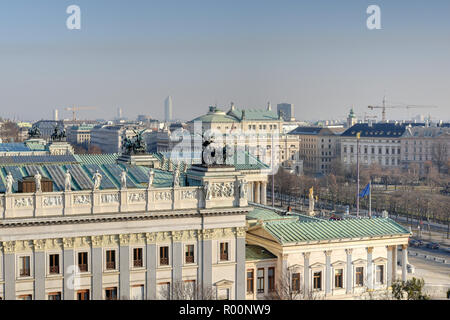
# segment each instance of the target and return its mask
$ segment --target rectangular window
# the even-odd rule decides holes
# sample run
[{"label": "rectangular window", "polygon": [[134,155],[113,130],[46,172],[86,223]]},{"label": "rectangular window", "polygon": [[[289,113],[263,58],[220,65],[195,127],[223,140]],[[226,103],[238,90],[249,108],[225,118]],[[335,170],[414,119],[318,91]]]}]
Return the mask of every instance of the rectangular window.
[{"label": "rectangular window", "polygon": [[160,247],[160,265],[169,265],[169,247],[167,246],[164,246]]},{"label": "rectangular window", "polygon": [[53,254],[49,255],[49,273],[52,274],[59,274],[59,254]]},{"label": "rectangular window", "polygon": [[88,253],[86,252],[79,252],[78,255],[78,266],[80,270],[80,272],[88,272]]},{"label": "rectangular window", "polygon": [[107,250],[106,253],[106,270],[115,270],[116,268],[116,254],[115,256],[116,251],[114,250]]},{"label": "rectangular window", "polygon": [[145,295],[144,294],[144,285],[134,285],[136,286],[132,286],[131,291],[131,299],[134,300],[144,300]]},{"label": "rectangular window", "polygon": [[293,292],[297,292],[300,291],[300,273],[293,273],[292,276],[292,290]]},{"label": "rectangular window", "polygon": [[117,287],[110,287],[105,289],[105,300],[117,300]]},{"label": "rectangular window", "polygon": [[273,292],[275,289],[275,268],[273,267],[269,267],[268,270],[268,290],[269,292]]},{"label": "rectangular window", "polygon": [[89,294],[89,290],[81,290],[77,291],[77,300],[90,300]]},{"label": "rectangular window", "polygon": [[30,256],[25,256],[20,258],[20,276],[22,277],[26,277],[31,275],[30,268]]},{"label": "rectangular window", "polygon": [[362,287],[364,284],[364,273],[363,275],[364,268],[362,267],[356,267],[355,272],[355,282],[356,286]]},{"label": "rectangular window", "polygon": [[54,293],[49,293],[48,296],[48,300],[61,300],[61,292],[52,292]]},{"label": "rectangular window", "polygon": [[250,270],[247,270],[247,293],[253,293],[254,291],[254,271],[252,269],[248,269]]},{"label": "rectangular window", "polygon": [[134,248],[133,251],[133,266],[136,267],[143,267],[143,249],[141,248]]},{"label": "rectangular window", "polygon": [[264,293],[264,268],[259,268],[257,271],[257,293]]},{"label": "rectangular window", "polygon": [[343,269],[336,269],[335,272],[335,288],[343,288]]},{"label": "rectangular window", "polygon": [[314,272],[313,275],[313,289],[317,290],[321,290],[322,288],[322,272],[320,271],[318,272]]},{"label": "rectangular window", "polygon": [[28,295],[20,295],[18,298],[18,300],[32,300],[32,295],[30,294]]},{"label": "rectangular window", "polygon": [[194,263],[194,245],[186,245],[185,259],[185,263]]},{"label": "rectangular window", "polygon": [[229,254],[228,247],[228,242],[223,242],[221,243],[220,244],[220,261],[227,261],[228,259],[228,252]]},{"label": "rectangular window", "polygon": [[171,295],[170,282],[166,282],[162,283],[158,283],[157,288],[157,299],[160,300],[169,300]]},{"label": "rectangular window", "polygon": [[376,282],[379,284],[383,284],[384,282],[384,265],[377,265],[376,268]]}]

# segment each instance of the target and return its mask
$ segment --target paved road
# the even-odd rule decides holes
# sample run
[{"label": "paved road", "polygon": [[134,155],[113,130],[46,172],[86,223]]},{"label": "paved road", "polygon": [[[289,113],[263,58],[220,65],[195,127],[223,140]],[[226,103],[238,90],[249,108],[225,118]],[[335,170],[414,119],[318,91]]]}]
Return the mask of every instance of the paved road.
[{"label": "paved road", "polygon": [[446,293],[450,286],[450,265],[446,265],[439,263],[412,256],[409,256],[408,259],[411,264],[416,268],[414,274],[408,274],[408,279],[411,279],[413,277],[420,278],[424,279],[425,283],[424,291],[431,296],[432,299],[446,299]]}]

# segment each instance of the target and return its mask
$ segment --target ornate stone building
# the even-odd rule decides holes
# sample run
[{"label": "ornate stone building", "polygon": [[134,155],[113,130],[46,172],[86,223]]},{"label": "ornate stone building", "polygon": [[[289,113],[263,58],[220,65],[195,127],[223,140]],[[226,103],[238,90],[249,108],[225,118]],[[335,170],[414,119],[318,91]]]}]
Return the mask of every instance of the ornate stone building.
[{"label": "ornate stone building", "polygon": [[247,215],[248,227],[246,238],[248,249],[246,269],[246,299],[266,299],[271,297],[289,299],[360,299],[365,294],[384,294],[394,281],[398,279],[406,280],[407,272],[407,248],[410,232],[389,218],[358,218],[333,221],[296,214],[284,215],[266,208],[257,207]]},{"label": "ornate stone building", "polygon": [[[134,181],[133,187],[106,188],[106,176],[102,180],[100,189],[80,189],[78,184],[82,177],[75,177],[69,189],[43,193],[17,193],[15,187],[9,192],[0,195],[0,299],[164,299],[178,297],[180,286],[184,288],[202,288],[191,292],[199,298],[206,294],[223,299],[245,299],[245,217],[250,208],[247,204],[244,176],[233,167],[217,168],[192,167],[185,173],[182,184],[166,185],[172,178],[172,173],[157,172],[150,185],[140,184]],[[135,175],[128,175],[127,179],[136,179]]]}]

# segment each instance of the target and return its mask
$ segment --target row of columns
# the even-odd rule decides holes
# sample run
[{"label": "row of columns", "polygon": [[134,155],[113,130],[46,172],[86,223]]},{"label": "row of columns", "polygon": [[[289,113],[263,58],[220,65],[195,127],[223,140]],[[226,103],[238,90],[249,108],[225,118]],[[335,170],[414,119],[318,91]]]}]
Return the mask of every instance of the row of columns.
[{"label": "row of columns", "polygon": [[265,205],[267,204],[267,182],[265,181],[256,181],[252,182],[248,182],[248,189],[249,201]]},{"label": "row of columns", "polygon": [[[197,254],[198,272],[197,281],[207,287],[212,287],[212,240],[206,239],[198,241],[199,250]],[[103,247],[92,247],[91,254],[91,299],[98,300],[103,300]],[[118,294],[118,299],[130,299],[130,246],[121,244],[118,249],[118,264],[120,273],[119,277]],[[71,300],[76,299],[72,279],[74,270],[70,266],[75,265],[74,249],[63,249],[61,256],[61,270],[64,277],[62,292],[63,300]],[[147,299],[156,299],[157,281],[156,277],[157,263],[157,245],[152,243],[145,246],[146,254],[146,278],[145,283]],[[245,237],[236,237],[236,260],[235,299],[245,299]],[[34,287],[33,300],[45,300],[46,264],[45,251],[34,251],[34,275],[35,282]],[[16,253],[3,254],[4,261],[5,299],[10,300],[16,300]],[[183,251],[182,242],[173,242],[172,253],[172,280],[176,282],[182,279]]]},{"label": "row of columns", "polygon": [[[387,246],[387,258],[386,283],[389,288],[392,284],[392,282],[396,280],[397,274],[397,246],[393,245],[391,246]],[[351,294],[353,290],[353,276],[352,249],[346,249],[346,277],[345,281],[346,285],[346,293]],[[331,250],[326,250],[325,255],[326,259],[325,264],[325,294],[331,294],[333,280],[331,260]],[[367,259],[366,272],[367,286],[369,290],[374,290],[374,273],[373,255],[372,257],[373,247],[367,247]],[[303,254],[304,262],[304,292],[308,294],[311,290],[310,275],[310,265],[309,261],[310,253],[308,252]],[[402,281],[407,281],[407,245],[402,245],[402,254],[401,258],[402,274]],[[283,259],[283,269],[287,264],[287,259]]]}]

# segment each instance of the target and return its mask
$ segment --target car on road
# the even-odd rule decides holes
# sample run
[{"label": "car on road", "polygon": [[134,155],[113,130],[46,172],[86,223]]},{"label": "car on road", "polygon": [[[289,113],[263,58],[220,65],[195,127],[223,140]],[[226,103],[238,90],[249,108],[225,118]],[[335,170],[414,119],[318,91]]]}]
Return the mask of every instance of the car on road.
[{"label": "car on road", "polygon": [[426,247],[432,249],[439,249],[440,246],[439,243],[431,242],[427,244]]},{"label": "car on road", "polygon": [[414,239],[410,239],[409,241],[409,245],[413,247],[418,247],[423,246],[424,242],[421,240]]}]

